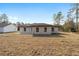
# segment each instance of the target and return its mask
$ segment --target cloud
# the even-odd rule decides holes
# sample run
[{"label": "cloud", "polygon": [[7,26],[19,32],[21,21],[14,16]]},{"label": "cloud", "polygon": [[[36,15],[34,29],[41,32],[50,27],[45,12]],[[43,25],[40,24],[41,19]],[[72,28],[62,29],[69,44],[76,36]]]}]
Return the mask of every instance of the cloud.
[{"label": "cloud", "polygon": [[13,16],[8,16],[10,22],[15,23],[19,20],[19,17],[15,16],[17,17]]},{"label": "cloud", "polygon": [[14,23],[19,22],[30,23],[29,20],[30,22],[30,18],[25,17],[27,18],[19,16],[8,16],[10,22]]}]

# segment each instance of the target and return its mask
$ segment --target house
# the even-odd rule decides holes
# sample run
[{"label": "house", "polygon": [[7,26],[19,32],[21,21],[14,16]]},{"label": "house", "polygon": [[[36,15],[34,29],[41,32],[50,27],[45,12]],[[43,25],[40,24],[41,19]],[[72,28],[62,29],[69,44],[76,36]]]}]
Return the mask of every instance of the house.
[{"label": "house", "polygon": [[0,23],[0,33],[10,32],[14,32],[18,30],[17,29],[16,25],[9,23]]},{"label": "house", "polygon": [[55,26],[50,24],[40,23],[36,23],[32,24],[20,25],[18,27],[18,31],[22,34],[46,34],[59,33],[58,27],[60,26]]}]

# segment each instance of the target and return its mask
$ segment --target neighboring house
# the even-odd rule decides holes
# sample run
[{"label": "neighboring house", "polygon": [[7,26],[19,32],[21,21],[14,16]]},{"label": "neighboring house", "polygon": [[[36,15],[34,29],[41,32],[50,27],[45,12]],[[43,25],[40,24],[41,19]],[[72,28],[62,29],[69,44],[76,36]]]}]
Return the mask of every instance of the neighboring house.
[{"label": "neighboring house", "polygon": [[2,23],[0,23],[0,33],[9,32],[13,32],[17,31],[17,29],[16,25],[12,24]]},{"label": "neighboring house", "polygon": [[60,26],[55,26],[50,24],[40,23],[36,23],[32,24],[20,25],[18,27],[18,31],[23,34],[46,34],[59,33],[58,27]]}]

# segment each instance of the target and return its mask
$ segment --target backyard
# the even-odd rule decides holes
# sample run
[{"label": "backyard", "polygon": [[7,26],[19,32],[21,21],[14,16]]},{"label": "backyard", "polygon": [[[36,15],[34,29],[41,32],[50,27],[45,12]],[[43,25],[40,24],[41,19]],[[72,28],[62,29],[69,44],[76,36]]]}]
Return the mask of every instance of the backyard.
[{"label": "backyard", "polygon": [[77,56],[78,55],[79,57],[79,34],[78,33],[74,33],[70,32],[69,33],[65,32],[58,35],[46,36],[39,36],[25,35],[20,34],[16,33],[1,34],[0,35],[0,55],[7,56],[5,55],[16,56],[61,56],[63,55],[68,56],[66,55],[70,56],[75,55]]}]

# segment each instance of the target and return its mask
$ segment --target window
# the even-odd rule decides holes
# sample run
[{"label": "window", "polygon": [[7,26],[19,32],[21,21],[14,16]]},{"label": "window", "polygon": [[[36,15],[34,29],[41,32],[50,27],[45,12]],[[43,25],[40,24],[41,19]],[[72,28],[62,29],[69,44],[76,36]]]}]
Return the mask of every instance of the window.
[{"label": "window", "polygon": [[17,30],[20,31],[20,27],[18,27]]},{"label": "window", "polygon": [[36,28],[36,32],[39,32],[39,28]]},{"label": "window", "polygon": [[47,28],[45,26],[44,31],[45,32],[47,32]]},{"label": "window", "polygon": [[24,31],[26,31],[26,28],[24,26]]},{"label": "window", "polygon": [[52,33],[54,30],[54,28],[52,28]]}]

